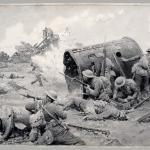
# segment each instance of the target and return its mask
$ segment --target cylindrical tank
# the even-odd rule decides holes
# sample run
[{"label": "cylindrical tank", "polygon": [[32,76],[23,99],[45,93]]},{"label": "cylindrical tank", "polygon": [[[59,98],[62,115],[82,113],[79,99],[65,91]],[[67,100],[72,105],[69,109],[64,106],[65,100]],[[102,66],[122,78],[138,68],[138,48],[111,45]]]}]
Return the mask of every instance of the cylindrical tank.
[{"label": "cylindrical tank", "polygon": [[[123,37],[122,39],[100,44],[89,46],[81,48],[66,50],[64,54],[64,61],[63,61],[65,68],[64,73],[68,76],[72,78],[75,78],[82,79],[82,71],[86,69],[89,69],[91,65],[91,62],[89,58],[89,55],[99,53],[99,52],[103,53],[103,49],[105,48],[106,52],[106,57],[110,58],[113,63],[118,71],[119,72],[115,72],[119,75],[120,74],[119,69],[120,71],[119,66],[120,66],[124,72],[124,73],[127,78],[132,78],[131,69],[133,65],[136,61],[129,62],[123,63],[119,60],[116,54],[119,53],[125,58],[130,58],[139,55],[141,56],[143,53],[137,42],[132,39],[128,37]],[[79,84],[74,81],[70,80],[67,76],[66,78],[66,82],[68,86],[68,90],[71,91],[75,88],[80,86],[79,85]],[[115,57],[117,58],[117,63],[116,61]]]}]

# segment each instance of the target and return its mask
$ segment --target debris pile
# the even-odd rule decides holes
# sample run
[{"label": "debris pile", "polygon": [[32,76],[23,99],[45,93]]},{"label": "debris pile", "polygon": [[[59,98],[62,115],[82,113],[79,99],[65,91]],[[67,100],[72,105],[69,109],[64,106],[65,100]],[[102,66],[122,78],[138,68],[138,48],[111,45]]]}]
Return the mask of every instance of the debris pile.
[{"label": "debris pile", "polygon": [[39,43],[34,44],[33,46],[29,43],[27,43],[22,41],[21,44],[15,47],[16,51],[13,55],[10,60],[12,61],[10,62],[17,63],[27,63],[31,61],[31,57],[38,54],[43,54],[47,51],[52,49],[51,46],[53,45],[54,47],[58,47],[59,40],[59,36],[58,34],[54,34],[52,30],[49,28],[45,28],[43,31],[43,40]]}]

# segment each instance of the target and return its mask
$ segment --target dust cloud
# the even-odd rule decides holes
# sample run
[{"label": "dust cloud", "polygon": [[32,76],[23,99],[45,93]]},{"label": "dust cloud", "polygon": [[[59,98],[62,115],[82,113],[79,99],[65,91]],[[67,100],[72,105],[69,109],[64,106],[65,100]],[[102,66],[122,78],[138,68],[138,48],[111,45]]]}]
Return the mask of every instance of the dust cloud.
[{"label": "dust cloud", "polygon": [[43,73],[43,76],[49,80],[52,84],[55,82],[60,83],[64,83],[65,81],[64,76],[59,73],[60,72],[64,73],[63,72],[64,68],[63,61],[63,55],[66,49],[74,48],[76,44],[76,42],[73,37],[65,31],[61,33],[60,34],[60,38],[59,47],[54,47],[52,44],[51,49],[52,50],[49,50],[42,55],[37,55],[33,57],[32,56],[32,61],[38,66],[39,66]]}]

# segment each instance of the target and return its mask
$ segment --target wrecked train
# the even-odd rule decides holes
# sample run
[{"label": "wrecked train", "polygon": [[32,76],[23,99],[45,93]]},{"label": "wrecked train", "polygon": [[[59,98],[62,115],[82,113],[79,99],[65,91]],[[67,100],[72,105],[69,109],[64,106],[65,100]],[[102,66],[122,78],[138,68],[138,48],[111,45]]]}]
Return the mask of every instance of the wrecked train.
[{"label": "wrecked train", "polygon": [[[132,39],[128,37],[123,37],[122,39],[100,44],[89,46],[81,48],[66,50],[64,54],[64,60],[63,58],[64,68],[64,74],[66,75],[65,78],[69,92],[73,91],[75,89],[80,87],[80,84],[74,80],[71,80],[71,78],[76,78],[82,80],[82,71],[86,69],[90,69],[91,65],[91,62],[89,58],[90,55],[95,54],[100,52],[103,53],[103,49],[105,48],[106,52],[106,57],[110,58],[111,60],[114,64],[116,68],[117,72],[116,71],[117,76],[122,75],[122,71],[127,78],[131,78],[132,76],[131,69],[133,65],[137,60],[136,61],[128,62],[121,62],[119,58],[121,56],[128,59],[129,58],[139,55],[139,56],[143,55],[143,53],[140,47],[137,43],[137,42]],[[121,71],[120,69],[121,67]]]}]

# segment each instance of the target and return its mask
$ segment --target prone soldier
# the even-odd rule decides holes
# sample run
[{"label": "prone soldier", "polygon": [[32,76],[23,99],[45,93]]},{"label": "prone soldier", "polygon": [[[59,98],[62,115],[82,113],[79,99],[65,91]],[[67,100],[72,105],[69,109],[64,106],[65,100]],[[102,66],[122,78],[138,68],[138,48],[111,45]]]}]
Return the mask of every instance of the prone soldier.
[{"label": "prone soldier", "polygon": [[9,77],[11,79],[24,78],[24,76],[20,76],[16,75],[13,73],[11,73]]},{"label": "prone soldier", "polygon": [[109,103],[105,101],[101,101],[101,100],[99,101],[94,101],[95,112],[97,113],[93,114],[89,114],[84,117],[84,120],[93,120],[97,121],[113,118],[113,119],[122,120],[128,120],[128,116],[126,114],[134,110],[120,110],[116,108],[114,103],[111,102]]},{"label": "prone soldier", "polygon": [[116,107],[115,103],[111,102],[109,103],[105,101],[99,100],[94,101],[90,101],[90,102],[79,97],[72,97],[69,101],[64,107],[64,110],[68,110],[72,108],[73,108],[79,111],[84,112],[85,115],[84,120],[98,120],[109,119],[111,117],[118,119],[127,120],[126,112],[127,114],[128,110],[118,110]]}]

